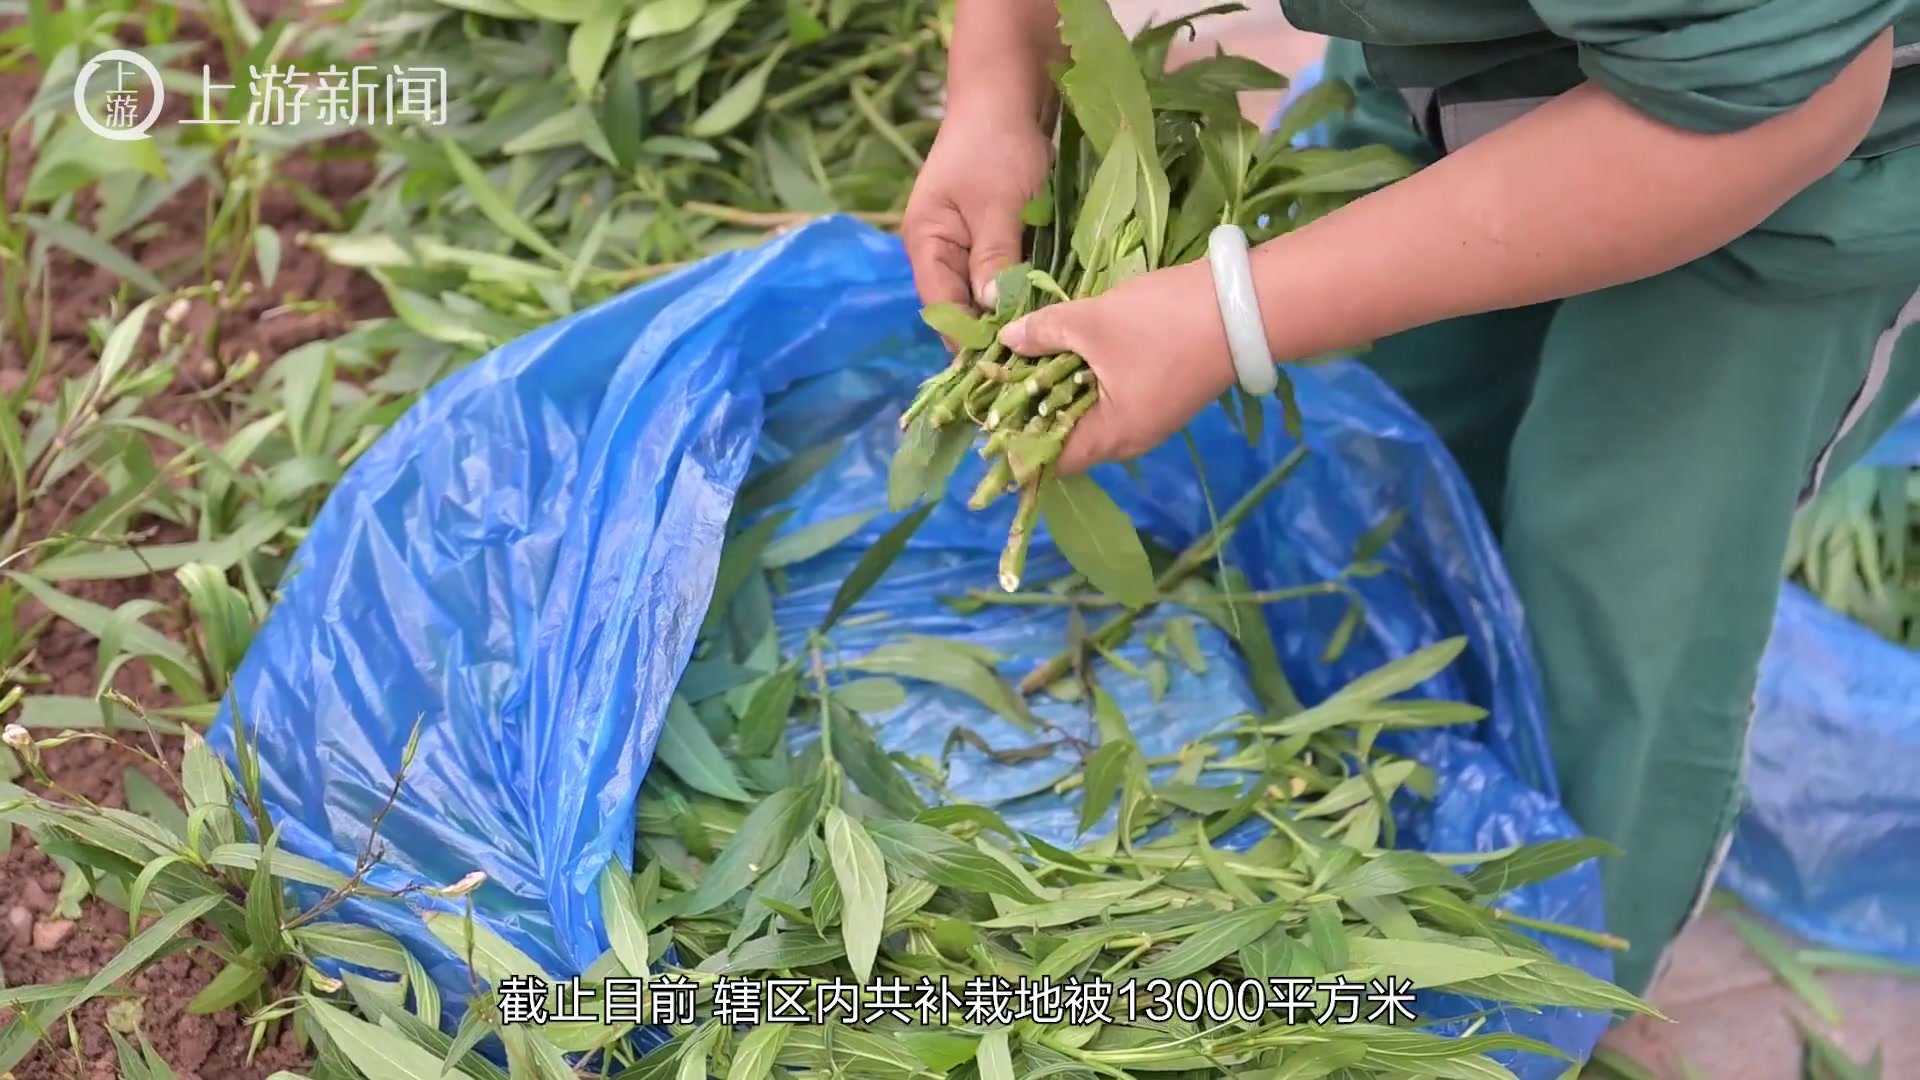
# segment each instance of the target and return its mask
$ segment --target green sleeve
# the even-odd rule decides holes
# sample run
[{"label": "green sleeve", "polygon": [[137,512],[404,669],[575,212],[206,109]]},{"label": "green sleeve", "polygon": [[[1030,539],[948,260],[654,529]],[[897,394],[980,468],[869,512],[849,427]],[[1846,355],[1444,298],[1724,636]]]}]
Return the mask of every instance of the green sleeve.
[{"label": "green sleeve", "polygon": [[1583,73],[1623,100],[1657,120],[1691,131],[1716,134],[1740,130],[1792,109],[1830,82],[1866,45],[1902,17],[1915,0],[1529,0],[1551,32],[1576,44]]}]

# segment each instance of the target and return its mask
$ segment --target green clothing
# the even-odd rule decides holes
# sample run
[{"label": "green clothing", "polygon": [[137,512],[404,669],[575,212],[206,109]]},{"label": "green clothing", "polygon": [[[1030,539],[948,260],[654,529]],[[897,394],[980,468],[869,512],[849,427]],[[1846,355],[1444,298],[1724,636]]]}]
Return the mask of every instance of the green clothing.
[{"label": "green clothing", "polygon": [[[1839,475],[1920,395],[1920,302],[1920,148],[1845,163],[1753,233],[1696,262],[1646,280],[1551,304],[1444,322],[1381,341],[1362,358],[1435,426],[1461,464],[1498,531],[1543,669],[1552,746],[1566,807],[1586,832],[1610,840],[1626,854],[1602,865],[1611,930],[1634,944],[1617,962],[1618,981],[1637,992],[1648,987],[1661,954],[1704,896],[1734,822],[1757,669],[1772,622],[1791,514],[1821,479]],[[1337,146],[1382,142],[1430,159],[1400,96],[1370,79],[1357,46],[1341,41],[1330,48],[1324,74],[1356,85],[1361,106],[1332,133]]]},{"label": "green clothing", "polygon": [[[1552,97],[1589,78],[1650,116],[1685,129],[1711,134],[1740,130],[1803,103],[1884,30],[1895,27],[1896,46],[1920,44],[1920,3],[1915,0],[1487,0],[1281,0],[1290,22],[1299,29],[1363,43],[1371,77],[1393,89],[1438,88],[1441,102]],[[1896,71],[1880,118],[1858,152],[1865,157],[1920,145],[1920,66]]]}]

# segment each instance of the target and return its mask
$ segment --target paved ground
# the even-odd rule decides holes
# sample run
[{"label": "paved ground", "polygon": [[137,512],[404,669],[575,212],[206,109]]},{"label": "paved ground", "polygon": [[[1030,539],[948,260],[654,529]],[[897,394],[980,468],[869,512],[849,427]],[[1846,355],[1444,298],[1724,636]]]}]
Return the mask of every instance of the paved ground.
[{"label": "paved ground", "polygon": [[[1776,982],[1770,969],[1752,954],[1726,920],[1710,913],[1684,935],[1666,980],[1653,991],[1654,1001],[1674,1022],[1635,1021],[1610,1036],[1606,1045],[1638,1061],[1655,1076],[1673,1080],[1800,1080],[1802,1038],[1790,1014],[1810,1015],[1795,994]],[[1858,1062],[1879,1048],[1884,1054],[1883,1078],[1920,1078],[1920,982],[1889,977],[1833,974],[1823,977],[1843,1021],[1829,1036]],[[1249,11],[1203,18],[1196,25],[1196,40],[1181,43],[1174,57],[1207,55],[1217,48],[1256,59],[1288,75],[1319,56],[1324,40],[1292,29],[1281,16],[1277,0],[1251,0]],[[1113,0],[1116,10],[1131,29],[1207,6],[1209,0]],[[1244,103],[1249,117],[1265,121],[1278,104],[1279,94],[1248,95]]]},{"label": "paved ground", "polygon": [[[1676,947],[1680,950],[1666,979],[1653,992],[1654,1003],[1674,1021],[1668,1024],[1638,1018],[1610,1036],[1606,1045],[1638,1061],[1659,1077],[1686,1080],[1690,1066],[1696,1075],[1717,1080],[1800,1080],[1802,1037],[1790,1013],[1812,1018],[1800,998],[1777,982],[1772,971],[1750,952],[1728,921],[1710,913],[1686,933]],[[1842,1023],[1827,1033],[1855,1062],[1863,1062],[1878,1049],[1884,1054],[1882,1076],[1888,1080],[1920,1077],[1920,981],[1884,976],[1829,974],[1820,977],[1838,1009]]]}]

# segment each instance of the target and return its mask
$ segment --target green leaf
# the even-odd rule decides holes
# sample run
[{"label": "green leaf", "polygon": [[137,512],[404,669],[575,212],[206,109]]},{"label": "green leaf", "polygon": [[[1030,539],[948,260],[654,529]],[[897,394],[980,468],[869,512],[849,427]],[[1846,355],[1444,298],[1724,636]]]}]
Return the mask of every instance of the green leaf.
[{"label": "green leaf", "polygon": [[782,971],[838,961],[846,955],[843,941],[826,939],[805,931],[784,931],[749,940],[734,948],[725,949],[701,962],[697,970],[708,974],[731,977],[767,971]]},{"label": "green leaf", "polygon": [[868,832],[888,864],[943,887],[1004,897],[1023,903],[1039,903],[1047,900],[1001,862],[937,829],[911,822],[895,821],[875,821],[868,824]]},{"label": "green leaf", "polygon": [[1131,607],[1140,607],[1152,602],[1157,592],[1151,563],[1130,519],[1089,476],[1056,478],[1040,485],[1041,512],[1052,540],[1072,565],[1096,589]]},{"label": "green leaf", "polygon": [[832,868],[842,896],[844,907],[841,928],[849,962],[858,981],[863,984],[870,981],[885,915],[887,889],[886,864],[873,840],[862,825],[836,806],[828,806],[825,823],[825,839]]},{"label": "green leaf", "polygon": [[1119,795],[1126,777],[1138,759],[1138,749],[1130,740],[1117,740],[1103,744],[1088,760],[1083,781],[1083,797],[1078,830],[1083,835],[1104,818]]},{"label": "green leaf", "polygon": [[247,522],[227,536],[217,540],[148,545],[92,546],[86,550],[70,549],[36,564],[32,576],[46,582],[140,578],[198,563],[224,572],[278,538],[291,523],[289,517],[271,512]]},{"label": "green leaf", "polygon": [[1202,927],[1159,958],[1135,970],[1132,977],[1141,982],[1159,978],[1179,980],[1204,970],[1258,940],[1286,916],[1288,908],[1279,904],[1260,904],[1223,913],[1205,923]]},{"label": "green leaf", "polygon": [[1588,1009],[1637,1013],[1665,1019],[1655,1008],[1615,985],[1566,965],[1537,960],[1528,966],[1481,978],[1456,980],[1448,985],[1451,992],[1524,1006],[1563,1006]]},{"label": "green leaf", "polygon": [[896,680],[881,678],[865,678],[851,681],[835,688],[833,692],[833,697],[851,711],[863,714],[888,712],[903,706],[906,700],[904,688]]},{"label": "green leaf", "polygon": [[1795,953],[1782,939],[1739,912],[1727,911],[1722,914],[1753,953],[1764,962],[1781,984],[1794,992],[1818,1017],[1829,1025],[1838,1025],[1841,1020],[1837,1005],[1815,971],[1802,962]]},{"label": "green leaf", "polygon": [[626,6],[623,0],[599,0],[592,12],[576,26],[569,38],[567,58],[569,71],[582,96],[589,99],[599,83],[602,71],[610,54]]},{"label": "green leaf", "polygon": [[474,1080],[471,1074],[442,1062],[438,1056],[396,1032],[359,1019],[312,996],[304,996],[301,1000],[306,1012],[326,1034],[329,1041],[369,1080]]},{"label": "green leaf", "polygon": [[634,977],[643,977],[648,973],[649,955],[647,936],[630,876],[617,860],[612,860],[603,872],[598,888],[603,917],[606,921],[610,946],[627,974]]},{"label": "green leaf", "polygon": [[1617,849],[1607,842],[1589,837],[1550,841],[1526,846],[1507,854],[1480,864],[1466,874],[1467,881],[1476,891],[1485,896],[1501,895],[1523,886],[1547,880],[1595,858],[1618,855]]},{"label": "green leaf", "polygon": [[[167,292],[165,284],[151,272],[111,244],[69,222],[33,215],[23,215],[20,220],[30,229],[53,246],[63,249],[78,258],[109,272],[114,278],[125,281],[151,296]],[[110,140],[94,140],[105,144]]]},{"label": "green leaf", "polygon": [[769,569],[803,562],[833,548],[856,533],[877,514],[873,511],[863,511],[827,519],[777,538],[768,544],[761,556],[761,564]]},{"label": "green leaf", "polygon": [[1357,101],[1354,92],[1345,82],[1338,79],[1327,79],[1316,83],[1298,95],[1286,108],[1269,138],[1281,144],[1290,144],[1300,135],[1335,115],[1351,110]]},{"label": "green leaf", "polygon": [[764,871],[774,866],[812,820],[816,800],[813,792],[803,788],[784,788],[758,803],[736,832],[735,839],[722,850],[694,891],[674,906],[674,914],[689,918],[715,910],[749,887]]},{"label": "green leaf", "polygon": [[402,974],[406,971],[407,953],[395,938],[372,928],[344,923],[320,922],[297,927],[289,933],[295,945],[311,957],[329,958],[373,970]]},{"label": "green leaf", "polygon": [[767,58],[726,90],[686,126],[685,133],[692,138],[711,139],[727,134],[750,117],[764,98],[769,77],[786,50],[782,43]]},{"label": "green leaf", "polygon": [[1207,670],[1207,660],[1201,649],[1191,620],[1184,617],[1177,617],[1167,621],[1166,630],[1168,641],[1184,666],[1196,674],[1205,674]]},{"label": "green leaf", "polygon": [[707,0],[644,0],[627,27],[627,37],[632,41],[677,34],[694,26],[707,11]]},{"label": "green leaf", "polygon": [[725,1080],[761,1080],[772,1075],[775,1062],[791,1028],[788,1024],[764,1023],[750,1029],[737,1048]]},{"label": "green leaf", "polygon": [[1313,194],[1366,192],[1410,175],[1418,168],[1410,159],[1384,146],[1375,145],[1342,151],[1296,151],[1286,156],[1288,163],[1302,168],[1297,176],[1260,191],[1256,197],[1263,206],[1282,198]]},{"label": "green leaf", "polygon": [[1122,135],[1116,141],[1116,145],[1100,163],[1076,217],[1070,241],[1071,250],[1090,271],[1106,269],[1114,259],[1113,243],[1123,224],[1134,212],[1140,184],[1139,168],[1130,135]]},{"label": "green leaf", "polygon": [[781,462],[751,476],[741,488],[735,502],[734,513],[737,517],[746,518],[769,510],[796,494],[844,451],[846,439],[832,440],[795,452]]},{"label": "green leaf", "polygon": [[1009,1043],[1009,1032],[1003,1028],[989,1031],[982,1035],[975,1058],[980,1080],[1016,1080]]},{"label": "green leaf", "polygon": [[[1059,0],[1062,43],[1068,46],[1074,63],[1060,78],[1061,88],[1089,143],[1103,156],[1101,171],[1113,160],[1130,161],[1124,197],[1110,196],[1129,211],[1137,212],[1147,267],[1161,266],[1170,222],[1170,183],[1158,149],[1151,94],[1138,58],[1109,5],[1102,0]],[[1076,229],[1073,248],[1079,252],[1082,240]]]},{"label": "green leaf", "polygon": [[224,1011],[240,1004],[266,984],[266,972],[258,966],[243,960],[227,964],[187,1005],[186,1010],[189,1015],[202,1016]]},{"label": "green leaf", "polygon": [[1403,508],[1392,512],[1379,523],[1369,529],[1357,540],[1351,561],[1356,564],[1368,563],[1382,552],[1404,522],[1407,513]]},{"label": "green leaf", "polygon": [[932,511],[934,504],[927,503],[908,514],[892,526],[863,553],[837,591],[819,628],[822,633],[828,630],[862,598],[877,583],[900,554]]},{"label": "green leaf", "polygon": [[1503,955],[1439,941],[1393,940],[1358,936],[1348,941],[1350,962],[1372,970],[1383,976],[1408,980],[1417,988],[1439,987],[1501,974],[1525,967],[1535,962],[1534,958]]},{"label": "green leaf", "polygon": [[1349,946],[1337,905],[1330,901],[1318,901],[1307,905],[1307,919],[1308,939],[1315,955],[1328,972],[1337,972],[1345,969],[1349,962]]},{"label": "green leaf", "polygon": [[488,179],[484,172],[452,138],[442,137],[440,143],[443,153],[475,207],[500,230],[527,247],[560,265],[568,265],[571,261],[515,211]]},{"label": "green leaf", "polygon": [[801,672],[791,664],[769,675],[754,689],[734,734],[734,741],[740,753],[749,758],[762,757],[772,752],[786,734],[788,720],[801,687]]},{"label": "green leaf", "polygon": [[696,790],[721,798],[742,802],[752,802],[733,766],[692,709],[679,695],[670,699],[654,754],[681,780]]},{"label": "green leaf", "polygon": [[429,931],[463,962],[469,962],[475,975],[490,985],[498,985],[504,978],[534,976],[551,979],[550,975],[525,954],[482,923],[463,914],[433,911],[424,913],[422,917]]},{"label": "green leaf", "polygon": [[925,306],[920,315],[927,325],[962,349],[980,350],[988,348],[994,341],[994,329],[986,319],[974,315],[955,302],[945,301]]},{"label": "green leaf", "polygon": [[1372,856],[1352,869],[1337,875],[1325,885],[1325,891],[1347,901],[1399,895],[1424,886],[1434,886],[1464,893],[1471,884],[1457,872],[1422,853],[1406,851],[1386,851]]},{"label": "green leaf", "polygon": [[964,648],[940,639],[915,637],[881,646],[861,657],[844,663],[844,667],[871,674],[888,675],[934,683],[964,693],[1010,721],[1028,730],[1037,729],[1037,722],[1022,697],[989,667]]},{"label": "green leaf", "polygon": [[123,787],[129,809],[150,818],[170,831],[184,838],[186,834],[187,822],[186,814],[177,800],[158,786],[147,775],[136,768],[128,768],[123,774]]},{"label": "green leaf", "polygon": [[935,501],[943,494],[950,477],[977,439],[978,431],[972,425],[956,423],[935,429],[922,419],[909,426],[900,447],[889,463],[888,486],[888,509],[898,512],[923,497]]}]

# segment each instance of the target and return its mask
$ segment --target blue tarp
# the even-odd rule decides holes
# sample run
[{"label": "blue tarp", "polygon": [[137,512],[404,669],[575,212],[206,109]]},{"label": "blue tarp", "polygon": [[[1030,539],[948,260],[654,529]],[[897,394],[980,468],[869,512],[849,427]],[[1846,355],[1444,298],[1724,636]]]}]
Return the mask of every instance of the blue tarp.
[{"label": "blue tarp", "polygon": [[[1801,588],[1788,583],[1783,590],[1759,683],[1749,748],[1746,802],[1721,884],[1782,925],[1822,945],[1920,965],[1920,653],[1891,642],[1828,608]],[[1915,412],[1887,435],[1866,458],[1867,466],[1920,466],[1920,412]]]},{"label": "blue tarp", "polygon": [[[259,742],[263,791],[285,849],[346,871],[363,847],[416,721],[419,751],[380,833],[386,857],[370,878],[388,888],[489,874],[474,898],[479,917],[557,977],[579,973],[607,947],[594,884],[607,859],[631,857],[636,793],[706,606],[734,493],[750,470],[845,434],[845,451],[794,500],[789,530],[849,512],[881,509],[899,408],[945,354],[921,321],[899,242],[847,219],[830,219],[749,250],[713,258],[509,343],[434,388],[347,472],[310,529],[277,604],[237,673],[230,699]],[[1227,557],[1264,590],[1321,581],[1341,571],[1360,535],[1401,509],[1409,518],[1382,556],[1389,571],[1358,583],[1369,617],[1338,664],[1317,661],[1341,608],[1333,598],[1268,609],[1283,664],[1303,700],[1316,701],[1358,673],[1436,641],[1465,634],[1469,652],[1424,690],[1491,710],[1477,731],[1424,733],[1401,744],[1439,771],[1438,800],[1404,815],[1402,840],[1443,851],[1483,851],[1574,835],[1551,791],[1536,674],[1498,553],[1465,485],[1430,431],[1363,367],[1346,361],[1296,374],[1311,453],[1305,466],[1236,535]],[[1062,619],[998,608],[960,618],[939,598],[992,583],[1011,508],[973,515],[960,504],[981,469],[972,458],[904,557],[854,612],[886,612],[887,623],[835,631],[845,657],[904,630],[964,637],[1002,652],[1013,676],[1057,650],[1066,637]],[[1177,674],[1158,704],[1140,679],[1105,679],[1150,750],[1181,744],[1256,706],[1237,658],[1222,636],[1209,635],[1207,676]],[[1197,537],[1208,518],[1193,462],[1177,440],[1128,471],[1109,466],[1097,474],[1155,541],[1175,549]],[[926,752],[960,721],[1000,746],[1032,738],[948,692],[915,685],[905,708],[873,718],[889,748]],[[1254,448],[1213,408],[1192,426],[1215,504],[1227,505],[1291,449],[1276,413]],[[783,628],[809,625],[853,558],[898,516],[883,513],[838,548],[792,568],[774,614]],[[1044,769],[957,766],[953,783],[962,796],[998,804],[1056,842],[1072,839],[1062,807],[1020,795]],[[404,906],[354,901],[340,915],[393,933],[417,953],[453,1003],[470,984],[463,969]],[[1602,922],[1597,866],[1589,864],[1515,895],[1516,911],[1593,930]],[[1608,1022],[1586,1011],[1498,1011],[1484,1029],[1519,1031],[1583,1058]],[[1598,949],[1550,938],[1559,956],[1605,979],[1610,960]],[[1064,566],[1042,535],[1028,566],[1035,581]],[[1422,1002],[1425,1016],[1457,1016],[1472,1004],[1435,997]],[[1529,1059],[1523,1077],[1556,1077],[1565,1066]],[[231,755],[232,712],[224,712],[213,741]],[[1078,709],[1049,704],[1055,722],[1086,724]]]}]

